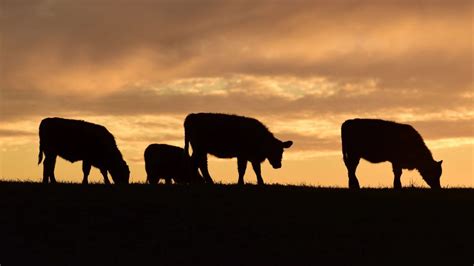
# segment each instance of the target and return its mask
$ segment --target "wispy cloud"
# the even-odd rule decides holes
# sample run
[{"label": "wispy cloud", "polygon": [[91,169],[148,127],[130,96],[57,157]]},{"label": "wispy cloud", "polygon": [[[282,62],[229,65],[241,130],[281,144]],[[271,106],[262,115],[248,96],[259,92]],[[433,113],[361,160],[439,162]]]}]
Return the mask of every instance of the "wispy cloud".
[{"label": "wispy cloud", "polygon": [[35,133],[27,131],[22,130],[6,129],[0,129],[0,138],[9,137],[18,137],[31,136],[36,135]]},{"label": "wispy cloud", "polygon": [[[16,120],[39,116],[84,115],[116,115],[120,116],[139,115],[183,115],[190,112],[205,111],[240,113],[257,116],[266,115],[304,117],[331,114],[335,115],[354,114],[361,116],[393,116],[393,112],[407,116],[401,120],[410,120],[429,119],[433,116],[438,119],[465,118],[472,118],[473,100],[463,94],[401,90],[396,91],[383,89],[371,81],[356,83],[314,82],[313,79],[304,79],[282,82],[278,78],[260,77],[239,77],[237,78],[222,78],[201,80],[197,83],[179,80],[147,88],[134,88],[123,90],[100,97],[92,97],[72,95],[52,95],[39,92],[27,93],[8,91],[2,94],[2,104],[1,108],[3,121]],[[176,87],[175,83],[182,84]]]}]

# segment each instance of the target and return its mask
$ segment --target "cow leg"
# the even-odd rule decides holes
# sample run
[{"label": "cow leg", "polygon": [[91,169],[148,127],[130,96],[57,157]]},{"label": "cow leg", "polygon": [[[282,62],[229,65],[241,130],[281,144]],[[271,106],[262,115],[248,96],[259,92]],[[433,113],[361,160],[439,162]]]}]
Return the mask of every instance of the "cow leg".
[{"label": "cow leg", "polygon": [[110,182],[107,176],[107,170],[105,169],[100,169],[100,171],[104,178],[104,183],[108,185],[110,185]]},{"label": "cow leg", "polygon": [[145,168],[147,176],[146,179],[146,183],[152,184],[152,179],[154,179],[154,177],[152,177],[152,173],[150,164],[149,163],[145,163]]},{"label": "cow leg", "polygon": [[392,167],[394,175],[394,189],[401,189],[402,187],[400,178],[402,174],[402,169],[399,167],[393,164],[392,163]]},{"label": "cow leg", "polygon": [[147,175],[147,179],[146,179],[149,184],[158,184],[159,180],[159,178],[152,175]]},{"label": "cow leg", "polygon": [[51,183],[56,183],[54,172],[56,160],[57,155],[53,154],[46,153],[45,155],[45,159],[43,163],[43,183],[48,183],[48,178]]},{"label": "cow leg", "polygon": [[[205,154],[200,154],[195,157],[197,161],[198,166],[201,171],[202,174],[207,183],[213,184],[214,183],[210,175],[208,170],[207,159],[207,154],[203,153]],[[193,155],[194,157],[194,154]]]},{"label": "cow leg", "polygon": [[50,160],[51,160],[49,156],[46,156],[43,162],[43,183],[46,184],[49,182],[49,178],[51,170],[50,171],[51,165]]},{"label": "cow leg", "polygon": [[82,184],[88,184],[88,178],[91,168],[91,164],[85,161],[84,160],[82,165],[83,175],[83,179]]},{"label": "cow leg", "polygon": [[146,164],[145,167],[146,172],[147,176],[146,178],[146,182],[150,184],[155,184],[155,185],[159,183],[159,179],[160,179],[159,175],[158,175],[156,170],[157,166],[155,165],[150,164]]},{"label": "cow leg", "polygon": [[354,157],[344,156],[344,162],[348,170],[349,184],[349,188],[356,189],[360,188],[360,186],[356,176],[356,170],[359,163],[360,159],[359,157]]},{"label": "cow leg", "polygon": [[244,185],[244,175],[246,171],[247,164],[247,160],[243,158],[239,157],[237,158],[238,168],[238,174],[239,172],[238,183],[240,185]]},{"label": "cow leg", "polygon": [[55,165],[57,156],[55,155],[50,159],[52,159],[51,166],[50,182],[53,184],[56,183],[55,175],[54,170],[55,172]]},{"label": "cow leg", "polygon": [[160,176],[155,173],[151,173],[147,175],[147,179],[148,183],[155,185],[159,183],[160,179]]},{"label": "cow leg", "polygon": [[261,173],[261,163],[259,162],[252,162],[252,166],[256,175],[257,179],[257,184],[260,185],[264,185],[264,182]]}]

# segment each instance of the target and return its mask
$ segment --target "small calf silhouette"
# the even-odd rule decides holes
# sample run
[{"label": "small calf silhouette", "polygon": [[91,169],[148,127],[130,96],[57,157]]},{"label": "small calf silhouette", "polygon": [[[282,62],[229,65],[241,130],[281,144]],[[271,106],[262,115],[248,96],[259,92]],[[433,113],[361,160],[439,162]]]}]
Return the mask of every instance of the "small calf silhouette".
[{"label": "small calf silhouette", "polygon": [[147,182],[154,184],[158,183],[160,179],[165,179],[167,184],[171,184],[172,180],[176,183],[204,183],[204,180],[197,170],[194,166],[192,161],[188,154],[186,154],[183,148],[178,147],[165,144],[150,144],[145,150],[144,155],[145,163],[145,167],[147,175]]},{"label": "small calf silhouette", "polygon": [[438,162],[434,160],[430,151],[425,144],[421,136],[412,126],[393,122],[375,119],[352,119],[344,122],[341,127],[342,149],[343,159],[348,171],[349,183],[349,188],[359,188],[359,183],[356,176],[356,169],[361,158],[373,163],[378,163],[387,161],[391,162],[394,175],[394,188],[398,189],[402,187],[400,179],[402,173],[402,169],[417,169],[427,184],[432,188],[440,188],[440,177],[442,172],[441,161]]},{"label": "small calf silhouette", "polygon": [[238,184],[244,184],[244,175],[246,170],[247,162],[251,162],[256,175],[258,184],[264,184],[261,172],[261,163],[267,158],[274,169],[281,168],[282,155],[285,148],[289,148],[292,144],[292,141],[283,142],[274,137],[272,133],[260,122],[256,119],[234,115],[210,113],[198,113],[196,114],[189,114],[186,118],[184,123],[185,135],[185,148],[186,154],[189,154],[189,144],[191,144],[193,151],[192,156],[196,167],[199,167],[203,176],[208,183],[214,183],[208,171],[207,158],[208,153],[220,158],[232,158],[237,157],[239,178],[238,179]]},{"label": "small calf silhouette", "polygon": [[115,140],[112,134],[103,126],[79,120],[75,120],[59,118],[46,118],[41,121],[39,128],[39,136],[40,140],[38,165],[42,162],[43,154],[45,155],[43,166],[43,183],[48,183],[48,178],[52,184],[56,182],[54,171],[57,155],[71,162],[83,161],[82,169],[84,174],[82,183],[87,185],[90,171],[92,166],[99,168],[104,178],[105,184],[110,184],[107,175],[109,171],[115,184],[129,183],[130,171],[120,152],[117,147]]}]

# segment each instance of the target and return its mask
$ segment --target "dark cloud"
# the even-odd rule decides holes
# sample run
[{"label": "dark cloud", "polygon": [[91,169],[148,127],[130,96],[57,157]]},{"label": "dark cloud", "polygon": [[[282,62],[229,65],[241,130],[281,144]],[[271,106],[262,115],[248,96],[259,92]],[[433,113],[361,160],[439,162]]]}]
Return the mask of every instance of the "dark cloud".
[{"label": "dark cloud", "polygon": [[[472,90],[472,5],[471,1],[366,1],[294,1],[290,4],[285,1],[145,1],[3,1],[0,28],[3,38],[0,56],[2,66],[1,88],[61,90],[81,85],[67,83],[64,79],[74,82],[78,79],[98,84],[97,88],[116,78],[122,79],[115,88],[142,80],[156,81],[172,78],[211,76],[221,76],[231,74],[313,76],[324,76],[338,81],[371,78],[378,79],[384,88],[431,90],[448,92]],[[138,60],[131,75],[115,76]]]},{"label": "dark cloud", "polygon": [[0,138],[7,137],[25,137],[23,136],[30,137],[36,135],[36,134],[37,133],[28,131],[20,130],[2,129],[0,129]]},{"label": "dark cloud", "polygon": [[438,120],[420,121],[416,121],[409,123],[417,129],[423,137],[431,140],[447,138],[472,138],[474,135],[474,119],[460,119],[456,120]]},{"label": "dark cloud", "polygon": [[249,91],[227,91],[223,90],[223,94],[206,95],[187,93],[160,94],[153,90],[147,89],[135,89],[131,90],[125,90],[101,97],[88,98],[86,97],[56,96],[44,94],[33,93],[34,97],[21,95],[11,96],[10,100],[2,103],[2,121],[23,119],[33,116],[57,116],[63,114],[106,115],[128,116],[133,115],[168,115],[185,114],[193,112],[209,112],[242,113],[255,116],[264,115],[321,115],[354,114],[378,116],[382,116],[390,112],[402,110],[409,110],[414,113],[433,113],[445,111],[456,111],[460,108],[473,108],[473,103],[471,98],[435,93],[423,93],[401,92],[390,90],[377,90],[368,94],[354,95],[341,91],[329,96],[303,95],[296,98],[290,98],[272,93],[254,94]]},{"label": "dark cloud", "polygon": [[[317,124],[319,119],[324,120],[333,116],[353,118],[353,116],[386,118],[391,117],[398,111],[405,109],[413,113],[421,112],[425,114],[429,111],[435,114],[441,111],[455,110],[460,106],[472,106],[471,100],[467,98],[449,98],[432,95],[428,98],[423,94],[416,96],[397,93],[393,91],[376,91],[367,95],[355,95],[350,96],[336,94],[326,97],[319,97],[307,95],[294,99],[270,94],[254,95],[241,91],[219,95],[179,94],[161,95],[151,90],[137,90],[133,92],[125,91],[104,97],[91,99],[85,98],[52,97],[44,98],[35,105],[23,106],[14,106],[12,102],[6,103],[5,107],[12,110],[21,109],[23,113],[6,113],[10,117],[1,117],[7,121],[18,121],[35,119],[39,121],[41,117],[56,116],[72,117],[76,114],[83,116],[113,116],[138,117],[132,122],[135,129],[140,129],[132,134],[125,135],[120,138],[122,142],[164,143],[182,140],[181,121],[168,121],[156,119],[152,121],[141,121],[137,118],[143,115],[170,115],[184,118],[186,114],[193,112],[218,112],[243,114],[274,122],[291,123],[293,119],[310,118]],[[409,122],[422,134],[425,139],[432,140],[447,138],[471,138],[474,132],[474,121],[470,118],[423,120]],[[293,130],[275,131],[275,135],[282,140],[290,139],[295,141],[294,151],[318,151],[339,150],[340,141],[337,136],[325,136],[327,132],[302,134],[299,127]],[[32,133],[20,131],[5,130],[0,132],[0,136],[19,136]],[[333,122],[342,124],[343,120]]]},{"label": "dark cloud", "polygon": [[291,146],[291,151],[330,151],[339,150],[341,146],[340,142],[340,138],[336,137],[322,137],[315,135],[304,135],[299,133],[293,132],[279,132],[277,135],[278,138],[285,141],[288,140],[292,140],[294,143],[292,147]]},{"label": "dark cloud", "polygon": [[[165,143],[170,141],[183,140],[183,134],[172,134],[164,133],[160,132],[159,127],[156,128],[156,133],[152,135],[145,135],[141,134],[135,135],[132,137],[120,137],[121,141],[126,142],[134,142],[155,143]],[[170,126],[169,125],[167,125],[162,128],[166,128]]]}]

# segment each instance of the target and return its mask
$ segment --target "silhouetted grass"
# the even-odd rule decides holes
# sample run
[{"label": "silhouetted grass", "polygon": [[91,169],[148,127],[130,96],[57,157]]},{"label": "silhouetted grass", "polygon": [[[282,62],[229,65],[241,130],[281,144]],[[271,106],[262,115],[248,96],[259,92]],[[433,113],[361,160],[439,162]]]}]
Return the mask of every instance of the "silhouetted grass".
[{"label": "silhouetted grass", "polygon": [[355,265],[417,264],[472,265],[474,245],[474,190],[466,188],[438,190],[411,188],[395,191],[391,189],[363,189],[355,192],[344,188],[329,188],[274,185],[262,187],[251,185],[242,186],[230,185],[173,186],[136,184],[118,186],[67,184],[45,185],[38,183],[0,182],[0,262],[1,266],[22,264],[37,265],[180,265],[184,264],[229,265],[312,265],[323,263]]}]

